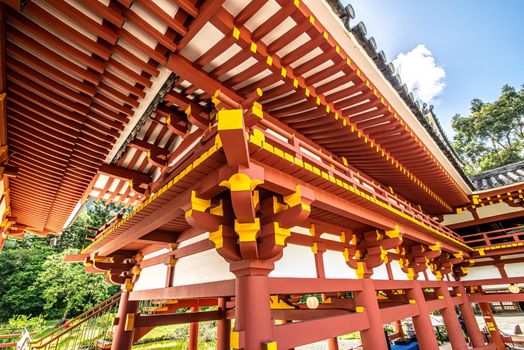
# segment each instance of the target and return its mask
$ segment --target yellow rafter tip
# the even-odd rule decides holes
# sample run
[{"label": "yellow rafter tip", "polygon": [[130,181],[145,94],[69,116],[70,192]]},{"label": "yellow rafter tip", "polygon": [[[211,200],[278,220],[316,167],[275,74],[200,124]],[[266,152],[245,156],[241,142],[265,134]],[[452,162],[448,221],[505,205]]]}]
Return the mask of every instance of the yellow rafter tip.
[{"label": "yellow rafter tip", "polygon": [[234,27],[233,30],[233,37],[238,40],[239,40],[240,34],[240,30],[236,27]]}]

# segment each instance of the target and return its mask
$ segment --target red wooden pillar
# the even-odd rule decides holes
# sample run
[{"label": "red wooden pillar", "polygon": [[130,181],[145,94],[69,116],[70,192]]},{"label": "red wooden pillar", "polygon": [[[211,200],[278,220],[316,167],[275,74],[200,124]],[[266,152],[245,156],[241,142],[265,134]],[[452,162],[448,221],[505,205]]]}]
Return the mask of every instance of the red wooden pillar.
[{"label": "red wooden pillar", "polygon": [[412,318],[416,334],[420,349],[429,350],[438,350],[439,348],[434,332],[423,291],[419,282],[417,281],[413,281],[414,287],[406,292],[410,302],[414,301],[418,307],[419,313],[417,316],[413,316]]},{"label": "red wooden pillar", "polygon": [[337,337],[333,337],[328,339],[328,349],[331,350],[339,350],[338,339]]},{"label": "red wooden pillar", "polygon": [[457,314],[449,292],[447,286],[444,286],[438,289],[438,294],[443,297],[446,302],[446,307],[440,310],[447,332],[449,340],[452,346],[452,350],[467,350],[468,348]]},{"label": "red wooden pillar", "polygon": [[[229,320],[226,317],[217,321],[217,350],[226,350],[230,349],[230,329],[231,325]],[[225,313],[226,311],[226,302],[225,298],[219,298],[218,303],[218,308]]]},{"label": "red wooden pillar", "polygon": [[118,313],[118,322],[114,329],[114,334],[111,349],[114,350],[126,350],[131,349],[133,343],[134,327],[134,323],[138,306],[138,301],[129,301],[129,292],[125,291],[121,294]]},{"label": "red wooden pillar", "polygon": [[355,305],[358,307],[364,307],[364,311],[367,314],[369,322],[369,328],[360,332],[362,344],[364,349],[383,350],[387,350],[387,345],[379,306],[376,297],[376,293],[373,280],[368,279],[363,279],[363,290],[355,293]]},{"label": "red wooden pillar", "polygon": [[236,271],[237,276],[235,283],[235,334],[231,341],[232,348],[240,348],[248,350],[261,350],[263,342],[272,340],[272,323],[270,305],[269,270],[251,270],[240,273]]},{"label": "red wooden pillar", "polygon": [[495,344],[497,350],[504,350],[505,348],[504,342],[498,328],[491,309],[489,303],[479,303],[482,314],[487,326],[491,336],[491,342]]},{"label": "red wooden pillar", "polygon": [[[188,349],[191,350],[198,350],[198,330],[199,326],[198,322],[192,322],[194,323],[190,323],[189,332]],[[192,307],[191,311],[194,312],[198,312],[200,308],[196,307]]]},{"label": "red wooden pillar", "polygon": [[484,339],[480,330],[474,314],[468,294],[463,286],[459,286],[458,289],[459,293],[461,293],[464,299],[464,303],[459,305],[460,310],[471,342],[474,348],[484,346]]},{"label": "red wooden pillar", "polygon": [[404,336],[404,334],[401,321],[400,320],[396,320],[398,321],[395,321],[395,329],[397,333],[398,333],[400,338],[403,338]]}]

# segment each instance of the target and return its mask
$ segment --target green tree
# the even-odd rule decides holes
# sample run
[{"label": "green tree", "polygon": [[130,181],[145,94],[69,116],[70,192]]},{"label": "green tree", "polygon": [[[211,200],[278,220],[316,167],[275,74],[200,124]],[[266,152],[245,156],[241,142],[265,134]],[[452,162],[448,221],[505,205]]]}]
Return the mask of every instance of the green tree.
[{"label": "green tree", "polygon": [[40,291],[44,301],[43,308],[45,313],[51,318],[68,318],[73,315],[77,315],[89,309],[98,303],[106,299],[118,291],[117,287],[106,282],[105,277],[101,274],[87,273],[82,264],[69,263],[65,261],[65,256],[71,254],[75,254],[80,251],[73,249],[69,249],[59,253],[50,255],[42,265],[42,271],[39,273],[35,283],[28,289]]},{"label": "green tree", "polygon": [[121,206],[118,206],[112,203],[106,204],[103,202],[98,202],[93,200],[89,200],[82,209],[81,209],[73,223],[69,226],[58,236],[55,248],[59,251],[71,248],[79,249],[91,243],[91,241],[85,237],[95,234],[88,229],[90,228],[98,228],[112,218],[115,214],[121,210]]},{"label": "green tree", "polygon": [[524,139],[524,86],[519,90],[505,84],[498,99],[488,103],[475,98],[471,103],[470,113],[468,116],[454,115],[452,122],[452,126],[455,132],[454,147],[467,163],[466,172],[471,173],[476,173],[516,162],[523,159]]},{"label": "green tree", "polygon": [[34,244],[31,248],[24,247],[22,248],[6,249],[0,256],[0,320],[7,320],[14,314],[38,315],[44,312],[43,307],[44,301],[40,291],[31,288],[36,278],[40,272],[42,265],[45,260],[52,252],[50,248],[42,244],[38,245]]},{"label": "green tree", "polygon": [[[68,254],[78,253],[83,246],[91,243],[85,236],[94,234],[87,227],[98,228],[119,211],[120,207],[113,204],[106,205],[102,202],[88,201],[79,213],[73,223],[57,237],[50,236],[42,238],[32,235],[27,235],[23,240],[8,238],[3,251],[0,255],[0,321],[4,321],[15,315],[39,315],[44,314],[51,318],[58,318],[75,316],[108,297],[116,292],[117,288],[107,283],[103,275],[86,273],[82,264],[65,262],[64,257]],[[56,237],[56,245],[49,244]]]}]

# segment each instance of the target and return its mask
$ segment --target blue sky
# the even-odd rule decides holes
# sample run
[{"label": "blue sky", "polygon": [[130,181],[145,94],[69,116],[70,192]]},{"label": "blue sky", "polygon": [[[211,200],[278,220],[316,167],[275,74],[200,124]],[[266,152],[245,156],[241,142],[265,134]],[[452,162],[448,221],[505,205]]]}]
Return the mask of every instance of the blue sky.
[{"label": "blue sky", "polygon": [[[485,101],[490,101],[497,98],[503,85],[508,84],[518,87],[524,84],[524,1],[520,0],[442,0],[438,1],[420,0],[342,0],[346,5],[349,1],[353,6],[357,15],[352,25],[361,20],[366,24],[368,36],[374,36],[379,50],[384,50],[389,61],[393,61],[400,54],[406,54],[420,45],[424,45],[426,49],[425,66],[416,67],[416,52],[421,52],[421,46],[410,55],[415,61],[404,61],[403,70],[411,70],[411,81],[414,77],[424,80],[427,87],[430,81],[440,77],[435,92],[444,85],[441,93],[431,99],[431,103],[435,105],[435,110],[448,136],[452,135],[451,118],[455,113],[468,114],[471,99],[479,98]],[[427,65],[432,63],[437,67],[430,70]],[[441,77],[442,68],[446,77]]]}]

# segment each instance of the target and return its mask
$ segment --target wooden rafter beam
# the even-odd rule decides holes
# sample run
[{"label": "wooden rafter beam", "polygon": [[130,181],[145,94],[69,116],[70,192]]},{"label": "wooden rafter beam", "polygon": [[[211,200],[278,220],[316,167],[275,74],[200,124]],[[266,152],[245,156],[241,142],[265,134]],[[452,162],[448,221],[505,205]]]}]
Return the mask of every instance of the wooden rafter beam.
[{"label": "wooden rafter beam", "polygon": [[145,316],[139,315],[135,322],[135,328],[148,327],[153,327],[166,325],[181,324],[186,323],[207,321],[223,319],[225,315],[223,311],[217,310],[219,311],[192,312],[171,314],[151,315]]},{"label": "wooden rafter beam", "polygon": [[151,181],[150,175],[122,167],[111,165],[105,164],[100,167],[99,172],[101,174],[109,175],[109,176],[118,178],[123,180],[130,181],[134,182],[135,186],[139,186],[143,184],[149,184]]},{"label": "wooden rafter beam", "polygon": [[155,230],[139,239],[139,242],[144,242],[156,244],[161,243],[175,243],[177,239],[178,233],[174,232],[158,230]]},{"label": "wooden rafter beam", "polygon": [[27,2],[29,1],[27,0],[0,0],[0,6],[4,4],[18,11],[22,10]]}]

